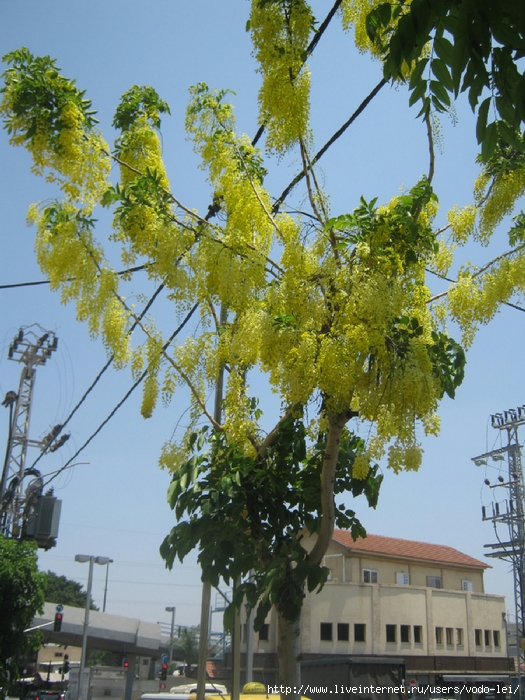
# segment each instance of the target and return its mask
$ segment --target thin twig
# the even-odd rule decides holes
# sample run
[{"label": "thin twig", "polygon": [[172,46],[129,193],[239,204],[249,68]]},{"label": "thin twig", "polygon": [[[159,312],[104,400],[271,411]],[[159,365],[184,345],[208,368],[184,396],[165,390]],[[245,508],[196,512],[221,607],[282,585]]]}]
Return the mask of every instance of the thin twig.
[{"label": "thin twig", "polygon": [[427,128],[427,133],[429,149],[429,165],[428,180],[429,184],[431,183],[434,175],[435,159],[434,144],[432,131],[432,127],[429,113],[426,113],[425,120]]},{"label": "thin twig", "polygon": [[[471,276],[472,279],[479,277],[484,272],[491,267],[502,260],[516,253],[525,248],[525,243],[509,251],[498,256],[480,268],[474,273]],[[457,284],[458,280],[451,279],[432,270],[427,269],[427,271],[452,284]],[[449,294],[450,290],[449,289],[430,298],[426,303],[431,303]],[[517,309],[523,311],[524,309],[507,302],[503,303]]]},{"label": "thin twig", "polygon": [[324,222],[317,208],[311,186],[309,171],[308,165],[305,153],[305,148],[303,139],[301,137],[300,142],[300,151],[303,164],[303,171],[306,182],[307,187],[308,195],[312,209],[319,223],[323,224]]}]

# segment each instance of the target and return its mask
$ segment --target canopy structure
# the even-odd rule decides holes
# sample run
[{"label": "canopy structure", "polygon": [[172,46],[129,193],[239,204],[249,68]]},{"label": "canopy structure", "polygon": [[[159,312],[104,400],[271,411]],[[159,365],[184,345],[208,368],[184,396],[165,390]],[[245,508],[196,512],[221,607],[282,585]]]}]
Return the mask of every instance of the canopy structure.
[{"label": "canopy structure", "polygon": [[[88,638],[88,648],[104,651],[118,652],[158,658],[165,652],[165,640],[161,640],[161,626],[155,623],[144,622],[138,619],[115,615],[91,610],[89,615]],[[64,606],[62,611],[63,619],[60,632],[54,632],[53,625],[57,606],[53,603],[45,603],[43,614],[35,616],[33,623],[33,628],[42,625],[41,629],[46,643],[66,644],[72,646],[81,647],[85,612],[83,608]]]}]

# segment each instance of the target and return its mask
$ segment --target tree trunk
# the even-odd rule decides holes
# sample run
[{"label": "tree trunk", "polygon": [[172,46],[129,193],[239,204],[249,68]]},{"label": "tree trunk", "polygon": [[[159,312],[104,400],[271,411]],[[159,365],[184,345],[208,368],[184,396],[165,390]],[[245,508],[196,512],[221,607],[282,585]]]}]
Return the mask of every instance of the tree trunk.
[{"label": "tree trunk", "polygon": [[[335,524],[334,483],[341,436],[344,428],[349,419],[357,414],[349,410],[346,412],[328,415],[329,424],[326,449],[324,454],[320,485],[321,495],[321,521],[317,540],[308,557],[310,562],[314,564],[320,564],[331,542]],[[300,618],[293,623],[288,622],[277,609],[278,623],[278,654],[281,691],[281,696],[285,695],[288,700],[299,700],[302,693],[300,661]]]},{"label": "tree trunk", "polygon": [[293,623],[286,620],[280,612],[276,610],[278,621],[278,654],[280,682],[281,686],[278,691],[287,700],[298,700],[301,695],[301,678],[300,663],[299,659],[300,655],[300,618]]},{"label": "tree trunk", "polygon": [[328,416],[329,424],[326,449],[323,460],[320,489],[321,489],[321,521],[317,540],[309,555],[309,561],[313,564],[320,564],[332,540],[335,522],[334,485],[341,435],[346,424],[353,414],[349,412]]}]

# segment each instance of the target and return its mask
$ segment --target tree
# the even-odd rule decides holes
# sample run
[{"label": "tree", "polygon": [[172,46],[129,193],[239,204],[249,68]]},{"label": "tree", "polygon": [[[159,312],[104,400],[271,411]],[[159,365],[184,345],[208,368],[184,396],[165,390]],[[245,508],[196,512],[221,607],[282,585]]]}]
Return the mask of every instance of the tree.
[{"label": "tree", "polygon": [[[185,675],[191,675],[191,666],[197,662],[198,658],[198,645],[197,628],[191,628],[183,627],[180,632],[180,636],[173,640],[173,657],[177,660],[182,661],[185,666]],[[173,669],[169,668],[168,671],[173,673]]]},{"label": "tree", "polygon": [[[64,576],[59,576],[49,570],[44,576],[46,581],[45,601],[48,602],[76,607],[85,608],[86,602],[86,593],[82,588],[81,584]],[[91,598],[90,605],[90,610],[99,610]]]},{"label": "tree", "polygon": [[10,685],[19,677],[18,661],[27,651],[39,648],[42,641],[41,634],[29,634],[24,631],[31,627],[34,616],[43,609],[44,601],[45,577],[38,571],[36,547],[33,543],[7,539],[0,534],[0,693],[3,697],[9,690]]},{"label": "tree", "polygon": [[[319,28],[305,0],[253,0],[248,25],[262,78],[259,99],[261,127],[254,142],[266,134],[266,150],[282,159],[292,152],[303,166],[292,185],[304,184],[305,211],[285,207],[291,187],[273,199],[264,185],[267,161],[249,137],[237,134],[229,93],[199,84],[191,88],[186,127],[212,186],[213,200],[205,217],[171,192],[157,131],[170,108],[151,87],[132,86],[116,109],[113,126],[120,132],[112,154],[98,129],[91,104],[49,57],[34,58],[25,48],[7,55],[1,113],[13,144],[25,146],[33,156],[35,171],[54,181],[62,194],[54,201],[31,207],[30,218],[36,225],[36,254],[43,270],[65,301],[76,301],[78,318],[88,323],[90,334],[99,334],[117,366],[130,365],[135,379],[144,383],[142,414],[150,418],[160,394],[168,402],[179,384],[188,386],[192,398],[186,437],[165,445],[159,462],[174,473],[169,497],[178,521],[160,550],[168,565],[198,546],[204,581],[233,581],[254,572],[236,591],[234,605],[245,597],[257,609],[256,626],[261,625],[271,605],[276,607],[279,624],[281,681],[299,688],[298,633],[304,589],[317,590],[328,576],[322,562],[335,526],[350,528],[355,537],[365,534],[355,512],[338,502],[343,491],[363,496],[375,507],[382,478],[376,463],[384,458],[393,471],[418,468],[422,459],[418,433],[438,434],[438,406],[445,393],[452,398],[464,375],[465,353],[479,324],[490,320],[501,304],[523,290],[525,216],[518,217],[509,235],[510,248],[478,270],[466,265],[444,293],[432,296],[426,284],[429,272],[446,279],[456,249],[468,241],[486,243],[525,189],[524,161],[498,144],[476,183],[474,205],[449,212],[449,223],[440,229],[434,224],[439,202],[432,188],[434,162],[432,114],[426,114],[430,158],[428,174],[385,204],[356,198],[346,213],[332,212],[314,167],[326,148],[314,155],[309,113],[309,73],[305,62],[338,9],[362,38],[371,4],[338,0]],[[113,243],[120,244],[127,278],[141,268],[167,292],[181,323],[169,337],[157,327],[147,309],[140,313],[125,301],[119,274],[98,238],[93,211],[99,203],[114,213]],[[262,429],[262,407],[249,388],[250,377],[255,369],[263,373],[283,404],[282,415],[268,432]],[[210,410],[206,397],[225,371],[226,379],[221,415]],[[458,323],[463,331],[462,346],[447,332],[446,317]],[[318,536],[308,553],[300,543],[305,531]],[[120,182],[110,185],[108,175],[112,161],[119,166]]]}]

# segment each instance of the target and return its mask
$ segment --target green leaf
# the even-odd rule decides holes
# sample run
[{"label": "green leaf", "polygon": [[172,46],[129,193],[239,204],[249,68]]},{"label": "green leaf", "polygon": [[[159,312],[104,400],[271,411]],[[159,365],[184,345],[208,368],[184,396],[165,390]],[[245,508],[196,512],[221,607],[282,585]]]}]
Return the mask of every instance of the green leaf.
[{"label": "green leaf", "polygon": [[425,116],[430,113],[430,107],[431,103],[430,98],[429,96],[426,96],[423,101],[423,104],[420,111],[416,116],[417,116],[417,118],[421,116]]},{"label": "green leaf", "polygon": [[453,90],[453,85],[452,78],[450,74],[449,70],[446,64],[443,60],[439,59],[434,59],[431,63],[431,67],[432,71],[437,79],[443,86],[446,90],[451,91]]},{"label": "green leaf", "polygon": [[425,58],[418,61],[410,77],[409,87],[412,91],[416,87],[420,80],[422,76],[424,70],[428,62],[429,58]]},{"label": "green leaf", "polygon": [[430,89],[432,93],[439,101],[443,105],[450,106],[450,97],[449,93],[445,87],[439,82],[434,80],[430,80]]},{"label": "green leaf", "polygon": [[450,66],[454,63],[455,57],[455,53],[453,44],[444,36],[440,36],[435,39],[434,44],[434,50],[437,56]]},{"label": "green leaf", "polygon": [[478,143],[482,143],[485,137],[487,124],[488,112],[490,105],[491,101],[491,97],[487,97],[481,104],[478,110],[478,115],[476,127],[476,134]]},{"label": "green leaf", "polygon": [[481,157],[483,162],[487,162],[493,154],[495,150],[497,145],[498,135],[498,131],[496,122],[491,122],[493,123],[488,124],[486,128],[485,136],[481,145]]},{"label": "green leaf", "polygon": [[421,80],[416,86],[412,92],[409,101],[409,106],[413,105],[421,98],[425,95],[427,87],[427,80]]}]

